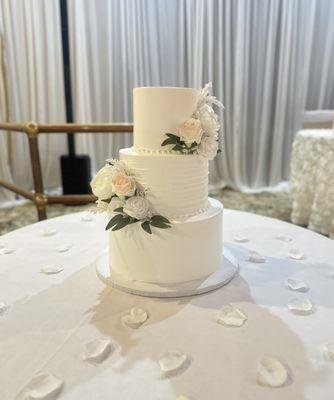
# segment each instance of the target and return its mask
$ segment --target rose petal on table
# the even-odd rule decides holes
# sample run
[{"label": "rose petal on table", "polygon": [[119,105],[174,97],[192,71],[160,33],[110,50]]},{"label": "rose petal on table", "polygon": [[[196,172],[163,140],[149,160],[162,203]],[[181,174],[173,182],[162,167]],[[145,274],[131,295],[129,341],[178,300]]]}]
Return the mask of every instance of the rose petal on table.
[{"label": "rose petal on table", "polygon": [[47,373],[41,373],[32,379],[27,386],[27,398],[30,399],[37,400],[48,399],[52,398],[53,399],[59,394],[61,390],[63,385],[63,381],[54,375]]},{"label": "rose petal on table", "polygon": [[180,372],[182,368],[185,364],[187,360],[187,355],[184,353],[180,351],[176,350],[168,350],[158,361],[159,365],[163,376],[167,376],[170,374]]},{"label": "rose petal on table", "polygon": [[91,214],[85,214],[85,215],[81,217],[81,221],[88,222],[93,221],[94,219],[93,215]]},{"label": "rose petal on table", "polygon": [[133,307],[125,313],[122,317],[122,322],[124,325],[133,329],[138,329],[148,318],[148,314],[146,310],[142,308],[137,308]]},{"label": "rose petal on table", "polygon": [[6,255],[10,254],[14,252],[14,249],[7,247],[4,247],[0,248],[0,255]]},{"label": "rose petal on table", "polygon": [[244,243],[249,242],[249,239],[247,237],[240,234],[236,234],[235,236],[234,234],[233,240],[236,242],[240,243]]},{"label": "rose petal on table", "polygon": [[47,275],[56,274],[57,274],[64,270],[65,269],[61,266],[56,264],[48,264],[50,265],[46,265],[40,268],[40,272]]},{"label": "rose petal on table", "polygon": [[275,238],[275,239],[285,242],[290,242],[294,239],[292,237],[284,234],[278,234]]},{"label": "rose petal on table", "polygon": [[284,385],[287,380],[288,376],[287,370],[279,360],[275,358],[271,357],[264,357],[258,365],[256,373],[257,383],[264,386],[275,387],[280,387]]},{"label": "rose petal on table", "polygon": [[297,248],[291,248],[287,254],[288,257],[295,260],[302,260],[306,258],[305,254],[299,249]]},{"label": "rose petal on table", "polygon": [[57,232],[57,230],[52,228],[46,228],[41,231],[40,232],[40,236],[47,237],[54,236]]},{"label": "rose petal on table", "polygon": [[249,251],[249,252],[248,256],[247,261],[254,263],[264,263],[265,261],[265,257],[259,253],[255,251]]},{"label": "rose petal on table", "polygon": [[222,307],[217,314],[217,322],[220,324],[228,326],[239,327],[243,325],[246,321],[247,320],[247,316],[239,309],[235,307],[230,304],[229,304]]},{"label": "rose petal on table", "polygon": [[313,306],[310,300],[306,299],[297,298],[289,301],[288,305],[288,309],[292,312],[296,314],[306,315],[312,313],[313,311]]},{"label": "rose petal on table", "polygon": [[8,312],[9,308],[9,304],[8,306],[5,302],[0,301],[0,317],[4,315]]},{"label": "rose petal on table", "polygon": [[294,291],[305,292],[309,291],[309,287],[306,282],[303,281],[295,278],[287,278],[286,282],[285,283],[286,287]]},{"label": "rose petal on table", "polygon": [[63,252],[67,252],[72,246],[71,244],[64,244],[57,246],[56,251],[61,253]]},{"label": "rose petal on table", "polygon": [[103,362],[109,355],[112,349],[112,345],[110,340],[106,338],[96,338],[87,343],[86,342],[85,349],[83,355],[83,360],[86,361],[92,362],[99,363]]}]

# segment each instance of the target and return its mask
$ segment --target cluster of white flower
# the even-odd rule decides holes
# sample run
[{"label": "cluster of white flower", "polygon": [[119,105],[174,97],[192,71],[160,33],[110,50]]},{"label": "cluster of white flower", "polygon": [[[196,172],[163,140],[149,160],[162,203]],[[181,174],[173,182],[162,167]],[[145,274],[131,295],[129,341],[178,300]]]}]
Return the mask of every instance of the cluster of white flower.
[{"label": "cluster of white flower", "polygon": [[122,161],[111,159],[113,160],[107,160],[107,164],[101,169],[98,172],[91,182],[92,193],[98,198],[96,202],[96,212],[106,212],[111,219],[108,224],[106,229],[118,230],[129,224],[140,221],[144,221],[142,227],[146,232],[151,233],[150,225],[165,229],[165,228],[170,227],[167,219],[158,215],[153,215],[150,202],[146,198],[144,189],[135,179],[133,175],[126,165]]},{"label": "cluster of white flower", "polygon": [[178,136],[170,133],[166,134],[168,137],[162,144],[162,146],[169,145],[173,145],[173,150],[177,150],[185,154],[197,154],[206,159],[212,160],[216,155],[218,151],[218,133],[220,126],[218,116],[211,106],[215,105],[220,108],[224,108],[223,104],[210,94],[212,86],[210,81],[200,92],[197,106],[192,116],[192,117],[181,123],[178,132]]}]

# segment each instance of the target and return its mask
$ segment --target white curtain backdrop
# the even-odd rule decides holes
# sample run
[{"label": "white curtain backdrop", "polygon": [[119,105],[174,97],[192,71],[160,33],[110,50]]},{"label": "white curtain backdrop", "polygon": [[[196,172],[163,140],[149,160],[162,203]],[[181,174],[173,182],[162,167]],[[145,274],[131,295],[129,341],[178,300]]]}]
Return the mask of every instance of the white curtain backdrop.
[{"label": "white curtain backdrop", "polygon": [[333,0],[318,0],[321,6],[317,6],[315,20],[315,26],[312,47],[312,55],[308,88],[306,110],[334,110],[334,4]]},{"label": "white curtain backdrop", "polygon": [[[6,79],[6,70],[4,48],[3,32],[3,28],[1,14],[1,9],[0,12],[0,106],[0,120],[5,122],[8,118],[8,105]],[[0,131],[0,176],[7,181],[12,182],[12,178],[10,168],[10,162],[8,152],[9,141],[7,132]],[[14,196],[12,193],[7,190],[0,188],[0,200],[5,201],[9,201],[13,200]]]},{"label": "white curtain backdrop", "polygon": [[[29,0],[1,0],[0,4],[5,58],[7,70],[8,106],[9,121],[26,123],[31,120],[41,123],[65,122],[61,45],[61,33],[59,7],[59,1]],[[47,187],[59,186],[60,182],[58,155],[65,152],[65,138],[53,135],[41,135],[39,141],[44,180]],[[13,162],[11,173],[14,182],[27,188],[32,188],[32,177],[27,138],[22,133],[12,133],[13,152],[12,156]],[[0,177],[9,178],[8,154],[3,152],[4,148],[1,142],[1,149]],[[2,121],[4,106],[1,102],[0,109]],[[4,189],[0,194],[0,200],[4,199]]]},{"label": "white curtain backdrop", "polygon": [[[217,186],[227,183],[242,190],[272,186],[288,178],[291,144],[295,133],[301,125],[302,113],[306,106],[330,108],[333,104],[333,26],[334,0],[80,0],[68,0],[73,93],[75,118],[77,122],[132,122],[132,88],[136,86],[153,85],[202,87],[208,80],[213,82],[215,95],[224,102],[223,126],[224,130],[223,155],[218,157],[212,165],[212,179]],[[9,78],[10,120],[17,121],[61,122],[65,121],[59,12],[59,1],[29,0],[1,0],[1,5]],[[100,167],[108,156],[117,156],[119,148],[131,145],[132,138],[129,134],[100,135],[82,135],[77,139],[79,151],[91,154],[94,170]],[[58,155],[65,151],[65,139],[42,138],[41,150],[47,187],[60,185]],[[14,169],[11,171],[15,182],[27,185],[31,182],[28,155],[25,138],[15,135]]]},{"label": "white curtain backdrop", "polygon": [[[73,74],[76,78],[74,85],[75,115],[77,121],[132,121],[131,99],[133,87],[143,85],[162,85],[202,87],[207,81],[213,81],[215,95],[225,103],[224,122],[224,153],[212,164],[212,176],[216,184],[224,182],[243,190],[275,185],[288,178],[291,143],[295,133],[301,124],[302,113],[305,108],[307,89],[311,65],[311,51],[322,45],[319,34],[313,35],[317,7],[320,14],[334,8],[334,3],[311,0],[237,0],[125,0],[121,1],[69,0]],[[93,155],[94,167],[99,167],[107,156],[116,155],[119,148],[130,144],[130,137],[119,134],[116,138],[106,136],[97,140],[90,135],[80,138],[80,149]],[[323,30],[320,23],[316,30]]]}]

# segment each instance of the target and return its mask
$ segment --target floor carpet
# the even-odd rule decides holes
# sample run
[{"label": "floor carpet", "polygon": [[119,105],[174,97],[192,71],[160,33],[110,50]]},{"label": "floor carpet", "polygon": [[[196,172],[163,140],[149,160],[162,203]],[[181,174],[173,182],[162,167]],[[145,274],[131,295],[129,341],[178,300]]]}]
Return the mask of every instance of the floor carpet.
[{"label": "floor carpet", "polygon": [[[291,207],[291,199],[288,191],[272,192],[264,192],[253,194],[248,194],[229,189],[212,192],[211,196],[221,201],[226,208],[245,211],[280,219],[286,221],[290,221]],[[6,208],[0,208],[0,235],[7,233],[23,226],[37,222],[36,210],[33,204],[29,202],[18,206]],[[48,218],[51,218],[88,209],[92,207],[92,203],[91,205],[77,206],[51,205],[47,207]]]}]

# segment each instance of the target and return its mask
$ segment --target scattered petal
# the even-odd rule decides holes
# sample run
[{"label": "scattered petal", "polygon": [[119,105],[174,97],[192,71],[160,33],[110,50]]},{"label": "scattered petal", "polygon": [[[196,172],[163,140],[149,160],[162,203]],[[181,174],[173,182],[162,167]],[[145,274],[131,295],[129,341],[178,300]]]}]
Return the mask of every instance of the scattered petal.
[{"label": "scattered petal", "polygon": [[249,251],[248,259],[247,260],[254,263],[264,263],[265,261],[265,257],[257,252],[255,251]]},{"label": "scattered petal", "polygon": [[57,233],[57,230],[55,229],[50,228],[46,228],[44,229],[40,232],[40,236],[48,237],[53,236]]},{"label": "scattered petal", "polygon": [[158,360],[158,362],[163,376],[168,376],[169,374],[179,372],[185,364],[187,360],[187,356],[186,354],[176,350],[171,350],[167,352]]},{"label": "scattered petal", "polygon": [[301,260],[306,258],[304,253],[300,250],[296,248],[292,248],[287,254],[288,257],[295,260]]},{"label": "scattered petal", "polygon": [[334,361],[334,342],[327,344],[325,348],[326,356],[330,359],[328,360]]},{"label": "scattered petal", "polygon": [[14,252],[14,249],[6,247],[2,247],[1,249],[0,247],[0,255],[5,255],[10,254]]},{"label": "scattered petal", "polygon": [[61,266],[56,264],[50,264],[43,267],[41,267],[40,272],[47,275],[56,274],[64,270],[65,269]]},{"label": "scattered petal", "polygon": [[92,362],[99,363],[103,362],[109,355],[112,349],[111,341],[109,339],[103,338],[96,338],[89,342],[85,345],[85,350],[83,354],[83,360],[86,361]]},{"label": "scattered petal", "polygon": [[313,306],[310,300],[308,299],[301,299],[297,298],[290,301],[289,301],[288,305],[288,309],[294,313],[304,315],[309,314],[313,312]]},{"label": "scattered petal", "polygon": [[126,314],[122,316],[122,320],[123,324],[133,329],[136,329],[140,327],[148,318],[148,313],[142,308],[130,308],[132,309],[128,310]]},{"label": "scattered petal", "polygon": [[4,302],[0,302],[0,317],[4,315],[8,312],[9,308],[9,306]]},{"label": "scattered petal", "polygon": [[93,215],[91,214],[85,214],[85,215],[81,217],[81,221],[88,222],[93,221],[94,219]]},{"label": "scattered petal", "polygon": [[241,235],[241,234],[238,234],[234,235],[233,239],[235,242],[242,243],[249,242],[249,239],[246,237]]},{"label": "scattered petal", "polygon": [[32,379],[27,386],[28,399],[40,400],[45,399],[55,398],[55,396],[59,394],[63,385],[63,381],[57,377],[51,374],[45,373],[41,373]]},{"label": "scattered petal", "polygon": [[292,237],[284,234],[278,234],[275,238],[278,240],[285,242],[290,242],[294,239]]},{"label": "scattered petal", "polygon": [[271,387],[280,387],[284,385],[288,377],[287,371],[280,361],[274,358],[266,357],[262,359],[257,368],[257,380],[258,384]]},{"label": "scattered petal", "polygon": [[61,244],[63,245],[59,245],[56,249],[57,252],[66,252],[73,246],[70,244]]},{"label": "scattered petal", "polygon": [[307,292],[309,289],[309,287],[306,282],[303,281],[298,279],[292,278],[288,278],[285,283],[288,288],[295,291],[303,292]]},{"label": "scattered petal", "polygon": [[246,321],[247,320],[247,316],[239,309],[235,307],[230,304],[223,306],[217,315],[217,322],[223,325],[238,327],[242,326]]}]

